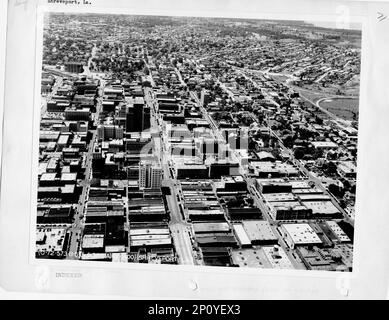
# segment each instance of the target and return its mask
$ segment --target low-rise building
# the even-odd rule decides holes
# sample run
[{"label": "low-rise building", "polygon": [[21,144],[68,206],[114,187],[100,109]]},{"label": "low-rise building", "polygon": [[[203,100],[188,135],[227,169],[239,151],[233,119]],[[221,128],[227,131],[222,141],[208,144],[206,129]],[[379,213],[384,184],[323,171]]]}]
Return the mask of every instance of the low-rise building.
[{"label": "low-rise building", "polygon": [[323,243],[318,236],[314,231],[310,225],[306,223],[301,223],[299,224],[283,224],[279,229],[282,235],[284,240],[291,249],[293,249],[298,246],[316,245],[319,246]]}]

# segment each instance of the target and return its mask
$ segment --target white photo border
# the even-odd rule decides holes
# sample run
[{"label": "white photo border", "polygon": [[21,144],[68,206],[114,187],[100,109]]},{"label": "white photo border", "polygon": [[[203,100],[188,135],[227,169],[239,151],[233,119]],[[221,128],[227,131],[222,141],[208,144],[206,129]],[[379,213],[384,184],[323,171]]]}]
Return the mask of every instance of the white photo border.
[{"label": "white photo border", "polygon": [[[368,78],[366,74],[369,65],[367,35],[370,35],[369,28],[372,22],[367,16],[351,16],[355,20],[363,24],[362,37],[362,58],[360,98],[360,117],[358,171],[354,257],[354,269],[352,273],[346,273],[322,271],[308,271],[290,270],[225,268],[221,267],[177,266],[133,264],[122,264],[98,262],[41,260],[35,258],[36,200],[37,183],[35,178],[37,174],[38,149],[40,117],[39,110],[41,94],[39,86],[35,86],[34,93],[34,107],[32,141],[32,167],[30,192],[31,210],[29,217],[30,225],[28,265],[42,274],[48,272],[51,284],[48,288],[43,286],[42,290],[56,290],[55,282],[61,282],[57,276],[61,273],[78,273],[83,276],[89,273],[98,274],[121,273],[123,277],[129,277],[136,279],[132,274],[165,274],[174,282],[178,272],[185,278],[182,288],[185,296],[197,298],[200,292],[205,296],[209,296],[206,278],[211,279],[221,277],[225,279],[235,278],[233,287],[221,287],[226,285],[224,280],[218,284],[219,293],[215,295],[215,291],[211,293],[211,297],[235,296],[230,289],[238,290],[237,296],[255,297],[255,293],[258,297],[270,297],[274,296],[287,297],[295,295],[320,296],[324,297],[329,294],[336,298],[345,298],[352,295],[353,291],[352,281],[358,282],[358,278],[362,275],[360,267],[363,256],[359,254],[360,246],[359,235],[361,227],[359,221],[362,217],[359,212],[365,188],[361,186],[360,168],[361,156],[366,141],[362,141],[369,133],[364,115],[368,114],[366,99],[368,94],[365,84]],[[111,13],[141,15],[152,15],[183,16],[186,11],[175,11],[156,9],[141,10],[118,8],[108,8],[103,6],[77,7],[50,5],[40,3],[36,8],[36,35],[34,79],[35,83],[40,83],[42,60],[43,34],[43,14],[50,12],[88,13]],[[296,15],[273,13],[269,12],[260,14],[254,13],[250,16],[242,16],[237,12],[232,12],[232,17],[283,20],[338,21],[339,13],[335,11],[331,14],[321,15],[313,14]],[[331,289],[321,293],[318,287],[293,288],[287,284],[298,281],[313,283],[313,279],[330,282]],[[72,285],[71,290],[84,291],[81,284],[85,281],[78,281]],[[255,278],[264,278],[260,281],[268,286],[261,289],[255,286]],[[192,282],[198,283],[199,290],[194,291],[186,285]],[[205,10],[191,13],[187,16],[205,16]],[[147,292],[153,292],[153,284],[148,284]],[[88,277],[87,284],[96,277]],[[164,1],[165,7],[169,7],[166,3],[176,1]],[[242,279],[249,279],[243,286]],[[135,3],[132,1],[126,1],[126,5]],[[208,17],[216,17],[213,11]],[[136,295],[136,291],[130,291],[130,295]],[[338,7],[346,5],[344,0]],[[271,279],[279,288],[274,287]],[[156,1],[150,1],[156,6]],[[165,293],[170,296],[170,292]]]}]

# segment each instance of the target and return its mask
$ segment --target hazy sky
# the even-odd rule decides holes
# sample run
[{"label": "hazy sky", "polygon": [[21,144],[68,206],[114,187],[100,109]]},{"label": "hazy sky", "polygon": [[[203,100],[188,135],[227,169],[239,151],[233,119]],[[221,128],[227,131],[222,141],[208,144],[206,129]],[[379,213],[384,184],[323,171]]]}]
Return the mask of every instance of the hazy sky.
[{"label": "hazy sky", "polygon": [[[331,28],[336,28],[336,23],[334,22],[323,22],[311,21],[307,21],[307,23],[309,23],[313,24],[318,27]],[[362,24],[360,23],[350,23],[350,29],[357,30],[362,30]]]}]

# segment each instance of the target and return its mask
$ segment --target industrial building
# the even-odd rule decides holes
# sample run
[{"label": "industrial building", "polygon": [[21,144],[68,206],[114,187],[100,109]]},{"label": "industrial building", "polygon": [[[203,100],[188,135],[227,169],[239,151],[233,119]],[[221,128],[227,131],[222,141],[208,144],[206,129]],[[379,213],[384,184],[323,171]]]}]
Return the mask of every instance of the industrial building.
[{"label": "industrial building", "polygon": [[130,227],[129,236],[129,248],[131,251],[140,249],[141,248],[151,249],[152,248],[171,248],[173,244],[169,229],[166,225],[165,227],[159,226],[154,227],[150,224],[146,226],[140,227],[135,224],[131,223]]},{"label": "industrial building", "polygon": [[205,265],[214,266],[230,266],[232,263],[230,254],[228,248],[220,247],[201,247],[202,258],[204,262]]},{"label": "industrial building", "polygon": [[264,220],[244,220],[242,223],[243,227],[247,234],[253,246],[254,245],[270,245],[278,243],[278,239],[274,233],[269,222]]},{"label": "industrial building", "polygon": [[284,240],[291,249],[294,249],[295,247],[313,245],[319,246],[323,243],[318,236],[309,224],[303,223],[298,224],[282,224],[279,230],[282,235]]},{"label": "industrial building", "polygon": [[282,269],[287,270],[294,269],[294,267],[291,261],[290,260],[282,247],[278,246],[273,246],[271,247],[262,247],[263,250],[269,262],[270,262],[271,268],[276,269]]},{"label": "industrial building", "polygon": [[41,258],[60,259],[65,259],[68,245],[69,241],[69,235],[66,227],[60,227],[53,225],[50,224],[46,225],[37,225],[36,234],[36,258],[43,259]]},{"label": "industrial building", "polygon": [[251,247],[252,243],[242,224],[234,223],[233,226],[234,233],[236,237],[241,248]]}]

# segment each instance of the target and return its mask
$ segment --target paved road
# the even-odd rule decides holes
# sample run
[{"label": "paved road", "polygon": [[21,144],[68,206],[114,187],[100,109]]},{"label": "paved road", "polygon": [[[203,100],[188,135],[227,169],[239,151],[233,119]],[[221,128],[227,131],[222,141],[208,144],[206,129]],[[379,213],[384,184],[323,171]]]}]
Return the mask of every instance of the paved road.
[{"label": "paved road", "polygon": [[[82,193],[79,199],[79,202],[77,206],[77,211],[74,217],[74,224],[70,230],[72,235],[70,239],[69,249],[70,259],[78,259],[82,233],[83,228],[85,220],[84,212],[90,188],[90,185],[92,177],[92,167],[93,151],[97,137],[97,130],[94,130],[92,138],[89,144],[87,152],[85,161],[86,165],[85,174],[85,178],[81,184],[82,188]],[[102,108],[102,104],[101,94],[105,85],[105,81],[102,81],[100,90],[99,91],[99,97],[97,103],[96,117],[98,118]]]},{"label": "paved road", "polygon": [[254,85],[254,87],[264,94],[265,98],[270,101],[275,105],[278,107],[280,107],[280,106],[269,94],[266,90],[257,84],[257,83],[254,79],[249,76],[243,71],[241,71],[245,69],[237,68],[233,68],[235,71],[244,77]]},{"label": "paved road", "polygon": [[52,89],[51,93],[45,96],[42,96],[41,113],[41,117],[43,117],[47,111],[47,102],[51,100],[53,96],[57,94],[58,89],[62,86],[63,82],[63,78],[58,76],[55,76],[56,81]]},{"label": "paved road", "polygon": [[222,141],[225,141],[225,139],[219,129],[216,123],[213,118],[212,118],[204,107],[202,102],[201,102],[199,98],[195,92],[191,91],[190,94],[196,102],[199,107],[200,107],[200,111],[201,111],[204,117],[208,122],[211,126],[212,130],[213,128],[214,135]]},{"label": "paved road", "polygon": [[[195,263],[193,257],[192,244],[190,239],[189,228],[181,212],[177,198],[177,180],[172,176],[169,161],[168,151],[164,147],[165,145],[163,140],[164,136],[162,134],[161,138],[154,138],[155,148],[155,154],[159,156],[161,165],[163,170],[164,181],[169,183],[171,192],[171,195],[166,196],[167,204],[170,211],[170,215],[171,219],[169,223],[169,226],[180,264],[187,265],[194,265]],[[152,98],[152,89],[145,89],[145,99],[151,110],[151,126],[163,134],[162,121],[159,114],[155,112],[155,107],[156,101]],[[157,119],[159,119],[159,124]]]}]

